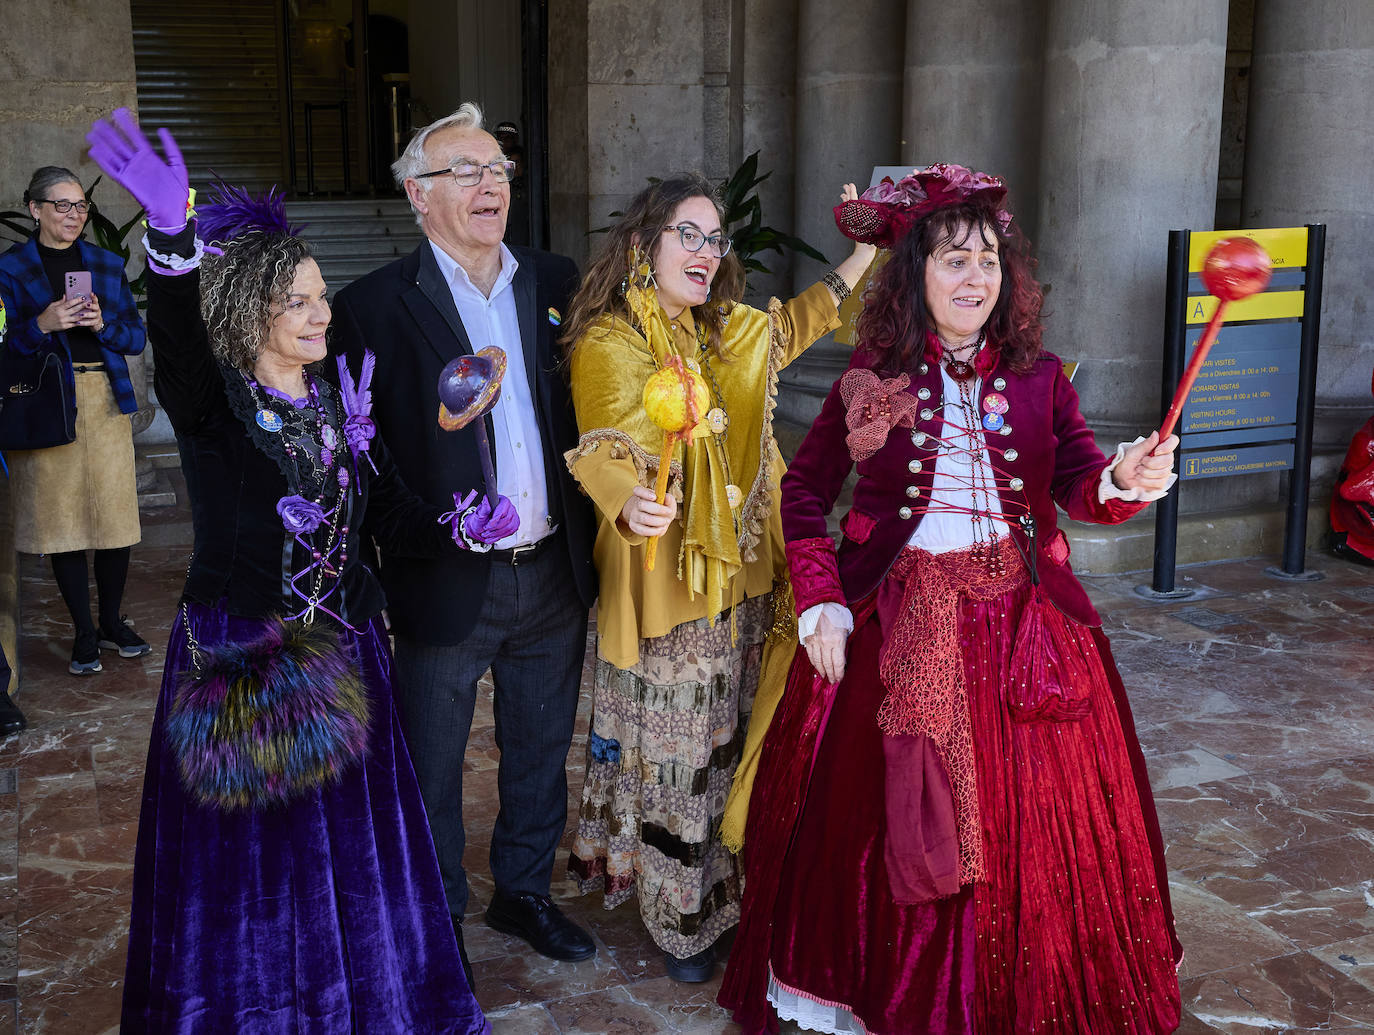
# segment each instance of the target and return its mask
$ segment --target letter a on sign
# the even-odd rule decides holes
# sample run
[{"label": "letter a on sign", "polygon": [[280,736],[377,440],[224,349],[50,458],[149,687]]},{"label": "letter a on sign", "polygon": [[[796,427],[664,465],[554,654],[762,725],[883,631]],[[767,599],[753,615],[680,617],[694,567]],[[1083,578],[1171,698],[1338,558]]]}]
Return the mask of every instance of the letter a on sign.
[{"label": "letter a on sign", "polygon": [[1195,304],[1195,308],[1191,319],[1201,319],[1205,317],[1202,301],[1199,299]]}]

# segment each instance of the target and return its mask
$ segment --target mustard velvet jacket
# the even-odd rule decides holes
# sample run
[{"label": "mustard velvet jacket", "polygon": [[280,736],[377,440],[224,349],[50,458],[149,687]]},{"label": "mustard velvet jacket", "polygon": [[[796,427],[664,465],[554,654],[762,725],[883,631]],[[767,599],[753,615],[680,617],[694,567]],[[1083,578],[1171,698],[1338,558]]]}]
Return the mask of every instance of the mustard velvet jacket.
[{"label": "mustard velvet jacket", "polygon": [[[660,539],[654,571],[644,571],[645,538],[632,533],[618,518],[635,485],[654,486],[664,433],[646,417],[642,402],[643,386],[656,368],[648,342],[626,320],[608,315],[576,341],[570,359],[572,395],[580,434],[579,447],[566,453],[567,466],[598,509],[598,527],[593,556],[599,577],[598,652],[603,659],[623,670],[639,663],[639,640],[664,635],[680,624],[716,615],[746,599],[768,593],[786,569],[779,505],[779,484],[785,468],[771,430],[778,372],[839,322],[834,298],[823,284],[816,284],[788,303],[770,302],[767,313],[739,303],[731,311],[722,340],[722,356],[707,360],[729,420],[723,443],[730,481],[743,492],[737,529],[720,497],[721,466],[706,437],[678,446],[669,489],[680,499],[679,516]],[[694,528],[709,524],[723,562],[719,609],[711,606],[706,576],[684,557],[684,521]],[[686,359],[698,359],[696,330],[690,309],[671,324],[676,350]]]}]

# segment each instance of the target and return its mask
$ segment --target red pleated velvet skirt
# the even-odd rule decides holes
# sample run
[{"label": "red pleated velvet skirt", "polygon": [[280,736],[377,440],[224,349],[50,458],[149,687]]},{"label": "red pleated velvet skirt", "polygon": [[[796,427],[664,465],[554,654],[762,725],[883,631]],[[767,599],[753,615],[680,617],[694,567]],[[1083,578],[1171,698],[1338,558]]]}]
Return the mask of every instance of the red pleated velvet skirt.
[{"label": "red pleated velvet skirt", "polygon": [[951,898],[903,907],[892,901],[885,864],[884,751],[876,716],[885,694],[877,672],[883,632],[871,608],[859,608],[844,681],[828,692],[800,653],[765,747],[746,834],[744,913],[720,996],[748,1032],[777,1031],[777,1019],[765,996],[769,987],[852,1013],[854,1030],[884,1035],[974,1032],[1153,1033],[1174,1031],[1181,1015],[1175,964],[1181,953],[1173,931],[1158,825],[1130,713],[1110,651],[1101,631],[1078,626],[1056,648],[1083,652],[1088,714],[1071,722],[1014,719],[1006,697],[1010,654],[1031,587],[1024,585],[988,602],[962,602],[959,619],[974,748],[987,880],[964,886]]}]

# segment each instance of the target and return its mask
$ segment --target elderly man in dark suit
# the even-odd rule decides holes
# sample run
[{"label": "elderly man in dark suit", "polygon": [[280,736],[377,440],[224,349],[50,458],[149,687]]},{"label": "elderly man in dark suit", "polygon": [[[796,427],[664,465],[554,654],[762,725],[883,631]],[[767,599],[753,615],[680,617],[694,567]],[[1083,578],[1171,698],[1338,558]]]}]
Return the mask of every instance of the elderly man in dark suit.
[{"label": "elderly man in dark suit", "polygon": [[505,350],[508,364],[499,401],[486,419],[500,492],[517,506],[521,527],[487,553],[472,552],[438,562],[382,553],[380,563],[396,645],[396,683],[407,739],[427,809],[460,945],[469,889],[463,865],[462,768],[479,678],[490,668],[493,674],[500,808],[491,837],[490,864],[496,888],[485,917],[490,927],[525,938],[540,953],[559,960],[583,960],[596,952],[590,936],[564,916],[548,897],[555,852],[566,822],[566,760],[575,721],[589,607],[596,594],[591,552],[595,521],[561,458],[577,442],[577,430],[556,338],[579,275],[571,259],[504,243],[512,167],[471,103],[420,131],[393,167],[428,240],[415,251],[342,289],[335,302],[335,350],[344,349],[357,370],[364,347],[377,354],[372,413],[408,485],[433,503],[450,507],[455,492],[483,484],[474,428],[449,433],[438,428],[437,378],[448,360],[493,345]]}]

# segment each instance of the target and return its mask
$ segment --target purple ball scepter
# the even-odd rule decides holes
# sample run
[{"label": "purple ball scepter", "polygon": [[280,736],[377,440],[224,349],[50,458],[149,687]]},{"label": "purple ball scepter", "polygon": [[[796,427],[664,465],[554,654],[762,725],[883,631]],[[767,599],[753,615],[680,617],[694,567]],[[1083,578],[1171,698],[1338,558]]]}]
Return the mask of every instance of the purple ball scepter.
[{"label": "purple ball scepter", "polygon": [[472,423],[476,435],[488,502],[493,512],[497,504],[497,484],[492,458],[492,449],[483,418],[499,398],[501,384],[506,368],[506,353],[497,347],[486,347],[471,355],[465,355],[451,361],[443,368],[438,383],[439,406],[438,422],[445,431],[456,431]]}]

